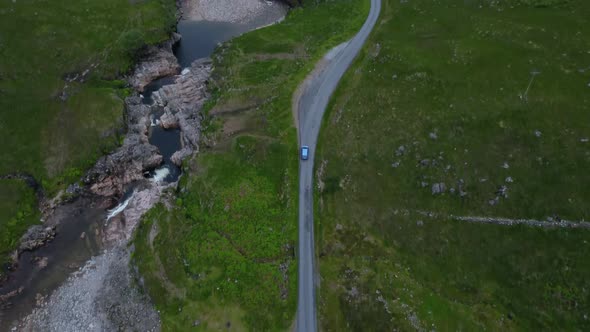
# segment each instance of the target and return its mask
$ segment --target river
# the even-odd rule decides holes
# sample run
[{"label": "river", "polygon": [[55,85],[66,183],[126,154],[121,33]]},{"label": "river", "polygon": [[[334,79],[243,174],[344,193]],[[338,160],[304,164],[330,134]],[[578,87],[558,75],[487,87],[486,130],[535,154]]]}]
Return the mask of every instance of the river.
[{"label": "river", "polygon": [[[101,254],[105,247],[103,235],[109,224],[126,208],[132,195],[142,186],[141,181],[136,181],[125,188],[125,194],[121,197],[100,197],[86,192],[73,200],[58,207],[43,225],[56,225],[56,235],[52,242],[36,250],[24,252],[19,257],[18,268],[10,273],[7,281],[0,286],[0,296],[12,292],[19,292],[0,308],[0,331],[10,330],[13,323],[30,314],[41,299],[46,299],[67,280],[72,273],[81,269],[91,258]],[[194,60],[210,56],[218,44],[247,31],[272,23],[281,18],[285,12],[284,8],[277,13],[275,9],[270,15],[260,15],[246,23],[239,23],[181,20],[176,28],[183,39],[174,47],[174,53],[183,69],[189,67]],[[150,115],[153,123],[150,129],[149,142],[158,148],[164,159],[160,167],[149,172],[146,177],[169,183],[175,183],[181,175],[181,169],[171,161],[172,154],[181,149],[180,129],[167,130],[157,125],[163,110],[157,109]],[[163,86],[174,83],[176,77],[164,77],[150,83],[143,91],[143,103],[152,104],[151,94]]]}]

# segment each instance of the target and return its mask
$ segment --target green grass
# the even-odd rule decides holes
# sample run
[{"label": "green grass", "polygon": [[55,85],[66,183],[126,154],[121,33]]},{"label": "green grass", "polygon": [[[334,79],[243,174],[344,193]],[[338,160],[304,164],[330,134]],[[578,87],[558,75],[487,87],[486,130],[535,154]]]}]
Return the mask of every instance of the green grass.
[{"label": "green grass", "polygon": [[[202,149],[197,158],[187,163],[175,207],[168,212],[161,207],[153,209],[141,224],[135,239],[135,262],[144,278],[149,294],[161,313],[164,331],[191,330],[196,319],[200,321],[199,329],[216,330],[229,324],[232,328],[267,331],[286,330],[292,327],[296,307],[297,267],[294,255],[297,238],[297,198],[298,148],[291,107],[291,98],[298,85],[313,68],[317,60],[329,49],[350,37],[361,25],[368,11],[368,2],[360,0],[324,2],[291,11],[284,22],[243,35],[225,44],[215,52],[215,68],[211,85],[214,97],[205,108],[209,115],[206,122],[209,141],[218,143],[212,148]],[[156,222],[159,232],[151,247],[149,243],[150,229]],[[285,57],[284,53],[297,55]]]},{"label": "green grass", "polygon": [[[125,0],[90,1],[69,2],[61,0],[49,2],[39,0],[35,1],[3,1],[0,7],[0,53],[2,60],[0,67],[0,127],[5,137],[5,142],[0,149],[0,174],[19,171],[31,173],[39,180],[43,179],[51,190],[62,184],[57,179],[69,168],[85,169],[104,150],[114,147],[116,129],[121,127],[123,102],[120,96],[123,86],[102,80],[111,80],[128,71],[133,63],[135,52],[141,45],[158,42],[166,39],[174,24],[175,3],[170,0],[129,1]],[[84,83],[66,83],[65,77],[81,74],[86,70],[90,70]],[[66,84],[69,97],[64,103],[59,97]]]},{"label": "green grass", "polygon": [[[37,209],[37,199],[33,190],[20,180],[0,180],[0,263],[7,262],[12,250],[16,248],[21,235],[25,232],[28,227],[39,222],[39,213]],[[0,270],[0,278],[4,274],[4,270]]]},{"label": "green grass", "polygon": [[[589,106],[590,60],[589,22],[590,4],[584,1],[415,1],[384,1],[381,18],[363,51],[340,85],[322,129],[318,163],[326,162],[323,173],[324,191],[318,194],[318,247],[322,280],[320,298],[323,327],[327,330],[412,330],[419,327],[440,330],[588,330],[586,314],[589,304],[588,231],[573,230],[545,230],[460,223],[448,220],[449,215],[476,215],[543,219],[556,216],[572,220],[589,219],[590,145],[584,139],[590,136]],[[448,191],[440,196],[431,194],[432,184],[444,182]],[[508,186],[508,198],[500,197],[497,204],[489,205],[502,185]],[[525,96],[533,71],[539,71]],[[434,212],[438,217],[425,217],[420,211]],[[459,195],[460,181],[467,196]],[[395,154],[401,145],[405,153]]]},{"label": "green grass", "polygon": [[[78,180],[86,169],[93,165],[98,157],[116,147],[123,127],[123,98],[127,92],[124,81],[114,80],[130,70],[139,47],[165,40],[175,24],[175,2],[171,0],[130,1],[126,0],[82,1],[55,1],[34,0],[30,1],[1,1],[0,6],[0,121],[0,131],[3,136],[3,143],[0,147],[0,175],[15,172],[24,172],[32,175],[42,184],[47,196],[51,198],[61,189]],[[2,230],[3,241],[0,245],[0,253],[11,251],[28,223],[14,217],[21,205],[17,194],[15,200],[7,200],[0,208],[1,222],[10,222],[12,226]],[[14,196],[14,186],[1,185],[0,197]],[[88,69],[84,81],[66,83],[66,77],[80,76]],[[68,98],[64,101],[59,97],[66,86]]]}]

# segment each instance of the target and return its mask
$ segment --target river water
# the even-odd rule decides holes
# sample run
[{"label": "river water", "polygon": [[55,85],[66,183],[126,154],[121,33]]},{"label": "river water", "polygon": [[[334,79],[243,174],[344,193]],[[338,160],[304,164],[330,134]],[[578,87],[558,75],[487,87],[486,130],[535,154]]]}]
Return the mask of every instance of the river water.
[{"label": "river water", "polygon": [[[264,22],[256,20],[247,24],[220,22],[199,21],[181,20],[177,26],[177,31],[183,38],[174,46],[174,51],[179,63],[183,69],[191,66],[192,62],[198,59],[210,56],[215,49],[220,43],[228,40],[240,34],[253,29]],[[175,182],[179,177],[181,173],[180,168],[171,162],[171,156],[177,151],[181,149],[180,138],[180,130],[176,129],[164,129],[158,125],[159,118],[163,113],[163,109],[155,111],[152,115],[152,126],[150,130],[150,143],[158,147],[165,161],[160,169],[161,170],[165,169],[168,173],[165,177],[165,181],[170,182]],[[143,102],[147,104],[153,104],[152,93],[164,86],[175,83],[175,77],[171,76],[158,79],[152,82],[145,87],[143,94]]]},{"label": "river water", "polygon": [[[92,257],[98,255],[102,251],[101,234],[111,218],[125,209],[127,201],[134,192],[134,185],[130,185],[125,196],[118,199],[100,197],[89,195],[77,198],[71,202],[58,207],[51,217],[51,224],[57,224],[57,235],[52,242],[32,252],[24,252],[19,258],[19,266],[16,271],[11,272],[7,281],[0,285],[0,296],[21,288],[21,293],[13,297],[0,308],[0,331],[8,331],[13,322],[22,318],[30,313],[40,297],[47,297],[67,279],[73,272],[78,270]],[[276,21],[279,17],[266,17],[262,16],[246,24],[199,21],[180,21],[177,28],[182,37],[181,41],[175,46],[174,51],[182,68],[189,67],[194,60],[210,56],[218,44],[247,31]],[[161,176],[165,182],[176,182],[181,174],[181,169],[171,162],[170,158],[174,152],[181,149],[179,129],[166,130],[157,125],[150,127],[150,143],[158,147],[165,160],[160,168],[149,173],[151,177]],[[165,85],[174,83],[176,77],[164,77],[153,82],[146,87],[143,93],[143,101],[147,104],[153,104],[152,93]],[[154,125],[162,114],[161,110],[151,114]]]}]

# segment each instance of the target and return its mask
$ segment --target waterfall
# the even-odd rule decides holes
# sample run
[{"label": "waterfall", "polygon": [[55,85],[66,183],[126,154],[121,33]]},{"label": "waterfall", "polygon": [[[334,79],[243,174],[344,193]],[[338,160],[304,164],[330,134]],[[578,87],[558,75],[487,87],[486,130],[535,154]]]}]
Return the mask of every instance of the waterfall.
[{"label": "waterfall", "polygon": [[135,193],[135,190],[126,200],[121,203],[111,210],[108,210],[108,213],[106,221],[108,221],[123,211],[128,205],[130,201],[133,197]]},{"label": "waterfall", "polygon": [[156,183],[161,182],[170,174],[170,170],[166,166],[155,170],[155,173],[152,179],[152,181]]}]

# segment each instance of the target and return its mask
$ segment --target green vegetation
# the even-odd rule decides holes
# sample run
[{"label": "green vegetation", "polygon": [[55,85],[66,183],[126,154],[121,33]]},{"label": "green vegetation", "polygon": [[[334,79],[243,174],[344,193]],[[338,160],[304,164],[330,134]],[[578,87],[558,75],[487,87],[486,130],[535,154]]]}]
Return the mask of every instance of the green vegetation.
[{"label": "green vegetation", "polygon": [[297,195],[298,151],[290,100],[298,85],[311,70],[318,59],[330,48],[349,38],[361,25],[368,11],[368,2],[360,0],[327,1],[291,11],[284,22],[240,36],[218,49],[215,54],[216,63],[212,81],[214,98],[207,107],[209,140],[217,142],[212,148],[202,150],[196,159],[187,163],[175,206],[168,211],[162,207],[156,207],[145,217],[136,234],[134,261],[143,277],[150,295],[161,314],[164,330],[177,331],[194,329],[196,320],[200,329],[215,330],[230,326],[238,330],[245,329],[267,331],[285,330],[292,326],[296,305],[296,261],[294,256],[297,237]]},{"label": "green vegetation", "polygon": [[[381,17],[364,50],[344,78],[330,108],[321,133],[321,150],[317,159],[323,187],[317,194],[318,249],[321,274],[320,304],[322,325],[326,331],[414,329],[459,330],[589,330],[588,310],[590,303],[590,274],[588,232],[581,230],[478,225],[449,220],[451,215],[475,215],[543,219],[556,216],[574,221],[589,218],[590,148],[589,86],[590,80],[590,4],[586,1],[394,1],[384,0]],[[433,195],[432,185],[444,182],[446,193]],[[507,198],[500,192],[506,186]]]},{"label": "green vegetation", "polygon": [[[143,45],[163,41],[174,27],[175,17],[175,3],[171,0],[130,1],[124,0],[90,1],[71,2],[60,0],[56,1],[5,1],[0,4],[0,107],[0,125],[5,141],[0,150],[0,174],[19,171],[31,173],[38,179],[43,179],[51,191],[61,184],[60,178],[68,168],[85,169],[106,149],[112,148],[116,142],[116,129],[121,127],[123,102],[120,96],[124,85],[109,82],[130,69],[137,49]],[[74,82],[67,83],[68,79],[76,78]],[[62,101],[65,92],[67,99]]]},{"label": "green vegetation", "polygon": [[[37,199],[33,190],[20,180],[0,180],[0,262],[7,262],[9,254],[15,249],[21,236],[26,230],[30,226],[39,222],[39,213],[37,209]],[[0,273],[1,278],[3,275],[3,269]]]},{"label": "green vegetation", "polygon": [[[165,40],[175,23],[175,2],[171,0],[130,1],[126,0],[82,1],[1,1],[0,7],[0,125],[4,141],[0,148],[0,175],[15,172],[25,172],[33,175],[43,186],[49,197],[68,184],[77,181],[86,169],[92,165],[99,156],[112,149],[119,143],[118,134],[122,126],[123,98],[127,92],[124,82],[113,80],[130,69],[137,51],[141,46]],[[0,207],[0,222],[11,226],[2,229],[0,253],[9,252],[36,214],[32,211],[17,212],[30,205],[21,187],[13,185],[0,185],[0,196],[9,198]]]}]

